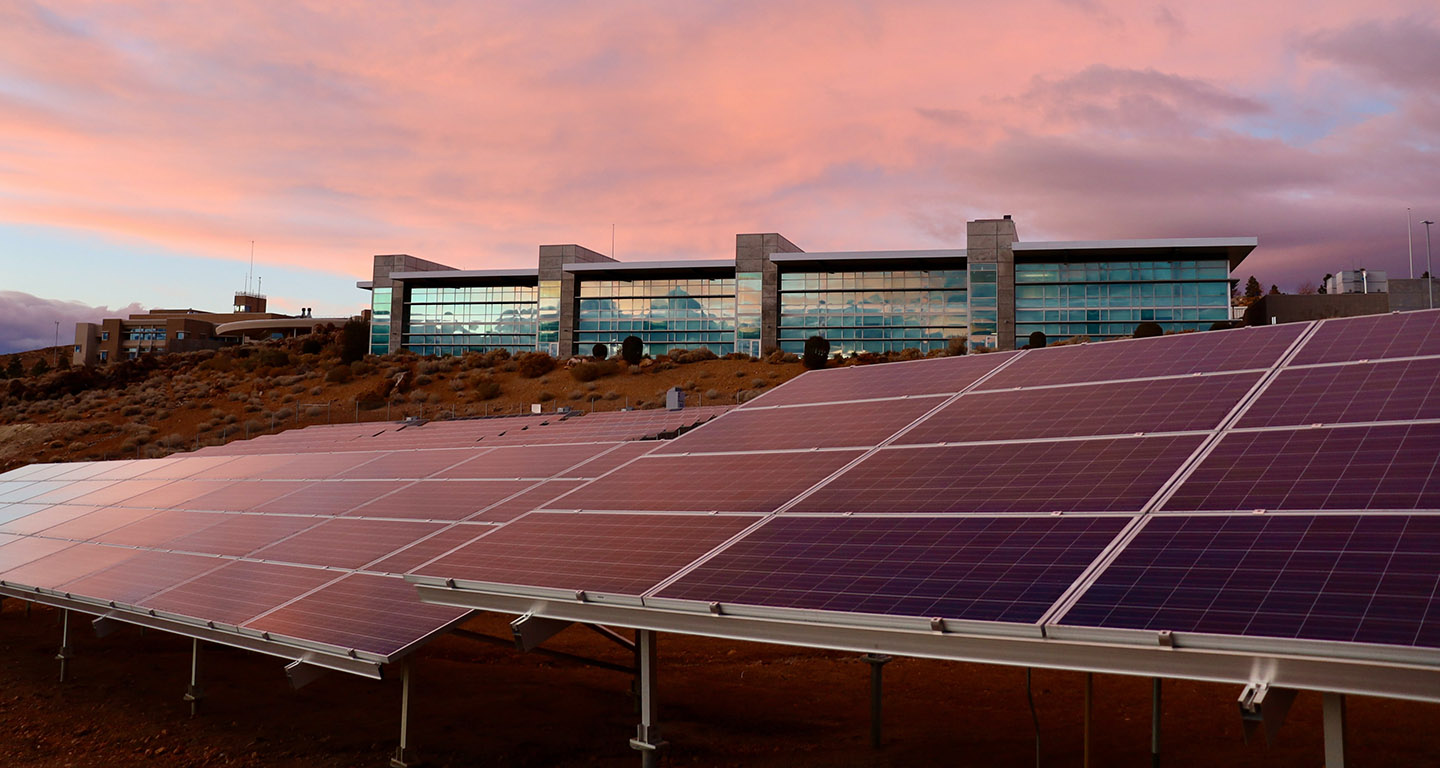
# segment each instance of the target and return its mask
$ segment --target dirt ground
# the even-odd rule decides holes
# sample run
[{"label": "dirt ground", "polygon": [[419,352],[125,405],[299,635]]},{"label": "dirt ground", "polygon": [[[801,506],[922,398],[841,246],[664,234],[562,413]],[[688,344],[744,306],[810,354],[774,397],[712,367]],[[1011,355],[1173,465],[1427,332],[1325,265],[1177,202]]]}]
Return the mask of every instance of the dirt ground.
[{"label": "dirt ground", "polygon": [[[23,603],[8,599],[0,616],[0,762],[46,768],[131,765],[178,766],[384,766],[397,742],[400,689],[398,669],[380,683],[334,672],[298,691],[289,690],[280,659],[208,645],[203,652],[204,708],[193,720],[181,697],[188,681],[190,640],[131,627],[100,640],[84,626],[73,632],[69,682],[57,682],[58,613],[37,604],[27,618]],[[856,655],[669,635],[660,636],[661,719],[668,747],[661,765],[878,767],[1030,765],[1036,758],[1022,669],[898,658],[885,667],[885,745],[878,751],[869,747],[869,669]],[[639,758],[627,745],[636,720],[628,675],[447,635],[415,656],[410,740],[428,766],[635,766]],[[1301,693],[1275,746],[1243,742],[1234,686],[1164,681],[1162,766],[1321,766],[1320,695]],[[1440,765],[1440,706],[1351,696],[1348,702],[1348,747],[1352,767]],[[1092,766],[1149,765],[1150,700],[1149,679],[1096,676]],[[1033,678],[1044,766],[1081,766],[1083,674],[1037,670]],[[546,646],[627,664],[627,652],[583,628],[571,627]],[[467,628],[508,638],[507,616],[479,615]]]}]

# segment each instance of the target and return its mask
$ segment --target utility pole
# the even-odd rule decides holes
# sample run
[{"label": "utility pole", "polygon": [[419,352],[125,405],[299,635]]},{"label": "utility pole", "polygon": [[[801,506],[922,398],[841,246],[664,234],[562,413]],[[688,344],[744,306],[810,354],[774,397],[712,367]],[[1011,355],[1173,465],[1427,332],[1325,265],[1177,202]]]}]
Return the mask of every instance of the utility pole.
[{"label": "utility pole", "polygon": [[58,339],[60,322],[55,320],[55,334],[54,347],[52,351],[52,367],[58,367],[58,349],[59,351]]},{"label": "utility pole", "polygon": [[1435,222],[1431,220],[1426,220],[1422,223],[1426,226],[1426,257],[1427,293],[1429,306],[1430,310],[1434,308],[1434,295],[1433,286],[1435,278],[1431,261],[1431,245],[1430,228]]}]

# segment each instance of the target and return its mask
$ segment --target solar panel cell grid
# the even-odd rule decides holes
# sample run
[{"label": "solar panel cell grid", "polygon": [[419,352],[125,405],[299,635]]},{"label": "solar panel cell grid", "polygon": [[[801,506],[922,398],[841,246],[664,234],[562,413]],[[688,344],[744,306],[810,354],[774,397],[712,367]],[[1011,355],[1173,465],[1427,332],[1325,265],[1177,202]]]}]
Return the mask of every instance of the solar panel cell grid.
[{"label": "solar panel cell grid", "polygon": [[219,567],[226,562],[213,558],[143,550],[133,552],[131,557],[121,562],[121,567],[109,567],[59,585],[55,588],[74,594],[117,603],[133,604],[145,597]]},{"label": "solar panel cell grid", "polygon": [[221,512],[242,512],[251,510],[310,486],[312,483],[300,481],[237,481],[183,502],[183,506],[188,509]]},{"label": "solar panel cell grid", "polygon": [[1430,419],[1440,419],[1440,358],[1284,370],[1247,411],[1237,426],[1252,427]]},{"label": "solar panel cell grid", "polygon": [[22,503],[0,505],[0,530],[4,530],[4,526],[14,521],[45,509],[51,505]]},{"label": "solar panel cell grid", "polygon": [[378,479],[425,478],[476,455],[476,449],[443,449],[429,450],[398,451],[380,454],[372,453],[362,454],[372,458],[355,468],[338,473],[338,477],[344,479]]},{"label": "solar panel cell grid", "polygon": [[1375,516],[1243,515],[1245,516],[1153,517],[1064,616],[1061,624],[1083,626],[1440,647],[1440,607],[1435,594],[1440,581],[1440,518],[1425,516]]},{"label": "solar panel cell grid", "polygon": [[1084,385],[1054,389],[1037,389],[965,394],[899,438],[896,444],[915,444],[1123,434],[1202,430],[1214,429],[1259,379],[1259,373],[1161,379],[1133,382]]},{"label": "solar panel cell grid", "polygon": [[467,518],[484,508],[497,503],[534,485],[532,481],[427,480],[417,482],[399,492],[385,496],[346,512],[346,516],[458,521]]},{"label": "solar panel cell grid", "polygon": [[111,485],[112,481],[55,481],[60,483],[59,487],[54,488],[38,495],[30,496],[23,500],[37,503],[50,503],[55,504],[67,502],[104,489]]},{"label": "solar panel cell grid", "polygon": [[436,475],[440,478],[471,479],[498,478],[546,478],[562,474],[567,469],[590,459],[614,445],[607,443],[591,444],[514,447],[498,447],[464,462]]},{"label": "solar panel cell grid", "polygon": [[79,541],[88,540],[156,514],[153,510],[118,507],[105,507],[91,510],[88,514],[81,515],[41,531],[41,535],[52,538],[64,538]]},{"label": "solar panel cell grid", "polygon": [[170,549],[215,555],[244,556],[318,524],[317,518],[273,515],[228,514],[208,514],[212,524],[191,532],[182,531],[167,541],[166,547]]},{"label": "solar panel cell grid", "polygon": [[862,446],[869,447],[877,445],[942,403],[946,396],[754,410],[741,409],[663,445],[654,452],[658,455],[692,452],[749,451]]},{"label": "solar panel cell grid", "polygon": [[204,456],[192,454],[161,463],[157,462],[155,467],[149,471],[136,475],[134,478],[175,480],[189,478],[196,474],[222,465],[233,460],[232,456]]},{"label": "solar panel cell grid", "polygon": [[351,569],[359,568],[441,528],[439,524],[429,523],[371,520],[332,519],[295,536],[256,551],[252,556],[259,559]]},{"label": "solar panel cell grid", "polygon": [[73,542],[55,539],[32,537],[24,537],[3,544],[0,548],[0,573],[7,571],[74,546]]},{"label": "solar panel cell grid", "polygon": [[423,603],[416,599],[414,587],[400,578],[354,573],[291,604],[247,623],[246,628],[311,640],[388,657],[463,618],[469,611],[450,607]]},{"label": "solar panel cell grid", "polygon": [[990,390],[1201,373],[1259,369],[1271,367],[1308,326],[1298,323],[1231,330],[1048,348],[1029,352],[976,388]]},{"label": "solar panel cell grid", "polygon": [[0,580],[8,584],[51,589],[65,583],[128,559],[135,554],[134,550],[90,544],[78,544],[0,572]]},{"label": "solar panel cell grid", "polygon": [[105,506],[121,504],[128,499],[158,489],[171,481],[159,480],[146,480],[130,481],[122,480],[109,482],[99,489],[71,499],[73,503],[97,506]]},{"label": "solar panel cell grid", "polygon": [[[222,521],[226,517],[221,515],[180,510],[166,510],[148,514],[139,520],[96,535],[93,540],[106,544],[155,548],[163,547],[175,538],[206,529]],[[55,535],[49,531],[45,535]]]},{"label": "solar panel cell grid", "polygon": [[1324,428],[1228,433],[1163,506],[1170,510],[1440,510],[1440,470],[1437,466],[1435,446],[1440,444],[1440,423],[1367,427]]},{"label": "solar panel cell grid", "polygon": [[771,512],[860,455],[859,450],[841,450],[713,456],[645,456],[546,505],[555,509],[691,511]]},{"label": "solar panel cell grid", "polygon": [[920,513],[957,513],[1138,512],[1201,442],[1201,436],[1162,436],[1143,438],[1083,440],[964,446],[881,449],[791,508],[791,512]]},{"label": "solar panel cell grid", "polygon": [[32,481],[0,482],[0,503],[10,503],[26,501],[63,487],[64,482]]},{"label": "solar panel cell grid", "polygon": [[338,577],[334,571],[270,563],[236,561],[198,577],[139,600],[138,606],[233,625],[237,625]]},{"label": "solar panel cell grid", "polygon": [[188,501],[234,486],[233,481],[211,480],[178,480],[164,485],[156,489],[127,498],[122,504],[131,507],[156,509],[173,508],[183,508]]},{"label": "solar panel cell grid", "polygon": [[1292,365],[1430,355],[1440,355],[1440,310],[1335,319],[1322,322],[1293,360]]},{"label": "solar panel cell grid", "polygon": [[368,481],[329,481],[315,483],[283,497],[256,507],[253,511],[270,514],[286,514],[338,516],[359,506],[406,487],[412,482],[399,480],[383,481]]},{"label": "solar panel cell grid", "polygon": [[634,441],[620,444],[566,472],[569,476],[594,478],[602,475],[634,459],[652,452],[665,443],[657,441]]},{"label": "solar panel cell grid", "polygon": [[470,541],[491,530],[492,526],[464,523],[441,531],[430,537],[407,546],[381,561],[370,566],[367,570],[398,574],[407,573],[420,565]]},{"label": "solar panel cell grid", "polygon": [[30,514],[12,520],[0,526],[0,531],[16,534],[28,535],[38,533],[48,528],[96,511],[95,507],[72,505],[43,506]]},{"label": "solar panel cell grid", "polygon": [[615,594],[639,595],[756,521],[753,516],[573,514],[536,512],[500,528],[457,551],[417,570],[421,574],[457,579]]},{"label": "solar panel cell grid", "polygon": [[940,358],[893,364],[868,366],[853,366],[807,373],[770,391],[751,402],[751,406],[766,406],[819,403],[912,395],[953,394],[968,386],[1012,357],[1013,353]]},{"label": "solar panel cell grid", "polygon": [[779,517],[766,523],[657,594],[662,597],[746,605],[953,619],[1034,623],[1038,620],[1130,520],[1124,517],[901,518],[847,517]]},{"label": "solar panel cell grid", "polygon": [[471,519],[477,521],[499,523],[506,522],[534,509],[539,508],[588,482],[583,480],[551,480],[540,484],[516,496],[489,507]]},{"label": "solar panel cell grid", "polygon": [[237,457],[233,460],[194,474],[192,479],[271,479],[318,480],[331,478],[375,460],[381,454],[367,453],[317,453],[305,455],[253,455]]}]

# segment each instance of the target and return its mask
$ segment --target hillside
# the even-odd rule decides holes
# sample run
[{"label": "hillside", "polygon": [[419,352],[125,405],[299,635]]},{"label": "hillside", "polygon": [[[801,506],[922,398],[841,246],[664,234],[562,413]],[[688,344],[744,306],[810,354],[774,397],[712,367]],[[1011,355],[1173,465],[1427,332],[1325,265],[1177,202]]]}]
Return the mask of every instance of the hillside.
[{"label": "hillside", "polygon": [[[394,420],[415,416],[437,419],[528,413],[536,402],[548,411],[563,407],[591,411],[662,407],[668,388],[683,387],[689,406],[740,402],[799,374],[804,369],[794,356],[773,355],[768,359],[716,359],[705,350],[661,356],[631,367],[618,359],[569,367],[542,354],[470,354],[463,357],[424,358],[408,353],[368,357],[349,365],[341,363],[338,331],[264,344],[124,361],[95,368],[65,368],[36,375],[28,373],[38,358],[52,359],[50,349],[19,353],[25,375],[0,380],[0,472],[34,462],[154,457],[312,424]],[[8,368],[12,355],[0,356],[0,375]]]}]

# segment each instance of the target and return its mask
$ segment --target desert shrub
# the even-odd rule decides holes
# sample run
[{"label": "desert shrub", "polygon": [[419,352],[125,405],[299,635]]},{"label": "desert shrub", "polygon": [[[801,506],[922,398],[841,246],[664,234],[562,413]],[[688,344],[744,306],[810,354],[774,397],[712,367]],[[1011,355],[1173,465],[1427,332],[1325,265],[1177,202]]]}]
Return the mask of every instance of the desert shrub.
[{"label": "desert shrub", "polygon": [[621,355],[624,360],[631,365],[638,365],[643,358],[643,341],[637,336],[632,335],[624,338],[621,347]]},{"label": "desert shrub", "polygon": [[434,382],[433,378],[430,375],[422,374],[415,377],[414,382],[414,386],[426,386]]},{"label": "desert shrub", "polygon": [[367,376],[371,374],[375,371],[375,366],[367,361],[362,360],[351,363],[350,367],[354,376]]},{"label": "desert shrub", "polygon": [[891,359],[897,361],[917,360],[921,359],[925,356],[920,349],[912,347],[908,347],[900,350],[893,355]]},{"label": "desert shrub", "polygon": [[464,380],[460,378],[456,378],[450,381],[450,387],[453,391],[460,392],[466,388],[466,384]]},{"label": "desert shrub", "polygon": [[720,395],[720,391],[716,389],[710,388],[704,394],[705,399],[717,399]]},{"label": "desert shrub", "polygon": [[553,370],[556,365],[555,360],[546,353],[538,352],[528,352],[520,355],[516,362],[518,371],[524,378],[537,378]]},{"label": "desert shrub", "polygon": [[592,382],[597,379],[617,373],[619,367],[616,363],[606,360],[595,362],[580,362],[570,368],[570,374],[577,382]]},{"label": "desert shrub", "polygon": [[581,390],[572,390],[567,393],[567,398],[572,401],[576,400],[580,400],[584,395]]},{"label": "desert shrub", "polygon": [[751,380],[751,386],[757,389],[764,388],[768,383],[765,379],[759,378],[755,378]]},{"label": "desert shrub", "polygon": [[823,369],[826,365],[830,347],[828,340],[818,334],[807,338],[804,347],[803,364],[806,369],[813,370]]},{"label": "desert shrub", "polygon": [[350,381],[353,375],[352,365],[343,362],[332,367],[326,375],[325,380],[331,383],[344,383]]},{"label": "desert shrub", "polygon": [[547,390],[541,390],[537,395],[537,400],[540,402],[548,402],[555,399],[555,395]]},{"label": "desert shrub", "polygon": [[320,339],[312,337],[308,337],[301,342],[300,349],[301,353],[309,355],[318,354],[323,350],[324,346]]},{"label": "desert shrub", "polygon": [[770,352],[764,359],[767,364],[785,364],[799,362],[801,358],[795,354],[776,349]]},{"label": "desert shrub", "polygon": [[966,354],[968,350],[968,337],[964,336],[953,336],[947,338],[947,353],[952,356],[957,356]]},{"label": "desert shrub", "polygon": [[706,347],[699,347],[699,348],[688,350],[672,350],[669,354],[670,359],[678,364],[687,364],[718,359],[718,356],[712,351]]},{"label": "desert shrub", "polygon": [[492,379],[487,378],[474,383],[472,390],[474,397],[481,400],[489,400],[498,397],[502,392],[501,386]]},{"label": "desert shrub", "polygon": [[291,408],[281,408],[273,413],[274,418],[280,421],[284,421],[294,417],[296,412]]},{"label": "desert shrub", "polygon": [[1133,335],[1134,338],[1145,338],[1162,336],[1164,333],[1163,329],[1158,323],[1152,322],[1142,322],[1136,326]]},{"label": "desert shrub", "polygon": [[448,368],[447,361],[440,359],[428,359],[421,362],[418,369],[421,374],[434,374],[442,372]]},{"label": "desert shrub", "polygon": [[368,350],[370,333],[369,322],[357,320],[352,320],[345,323],[340,330],[340,359],[344,362],[351,363],[363,359]]},{"label": "desert shrub", "polygon": [[47,373],[51,370],[51,366],[43,357],[36,360],[36,361],[29,371],[29,375],[36,377],[41,376]]},{"label": "desert shrub", "polygon": [[286,350],[275,347],[268,347],[259,351],[258,360],[259,365],[275,368],[283,368],[288,367],[291,363],[291,359],[290,355]]}]

